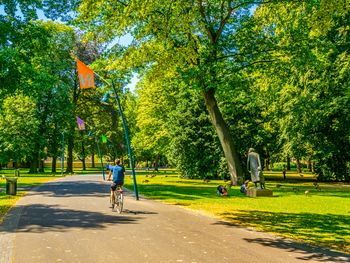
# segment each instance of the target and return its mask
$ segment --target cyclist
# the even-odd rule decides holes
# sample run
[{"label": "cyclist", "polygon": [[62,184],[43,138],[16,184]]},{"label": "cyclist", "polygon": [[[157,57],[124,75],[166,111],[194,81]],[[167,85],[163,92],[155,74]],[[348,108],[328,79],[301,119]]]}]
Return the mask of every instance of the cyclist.
[{"label": "cyclist", "polygon": [[121,163],[120,159],[116,159],[114,163],[115,163],[115,166],[109,165],[109,170],[110,170],[107,181],[111,181],[111,176],[112,178],[111,190],[110,195],[112,199],[113,197],[113,190],[114,192],[117,188],[118,187],[122,187],[124,183],[125,172],[125,168],[121,165]]}]

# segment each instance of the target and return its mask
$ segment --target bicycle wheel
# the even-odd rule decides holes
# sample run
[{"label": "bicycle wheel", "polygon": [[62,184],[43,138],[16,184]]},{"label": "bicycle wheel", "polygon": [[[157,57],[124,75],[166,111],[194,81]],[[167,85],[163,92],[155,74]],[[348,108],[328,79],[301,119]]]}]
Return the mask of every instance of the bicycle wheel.
[{"label": "bicycle wheel", "polygon": [[116,207],[118,213],[121,213],[123,208],[123,194],[120,192],[119,191],[116,197],[117,200],[116,201],[115,207]]}]

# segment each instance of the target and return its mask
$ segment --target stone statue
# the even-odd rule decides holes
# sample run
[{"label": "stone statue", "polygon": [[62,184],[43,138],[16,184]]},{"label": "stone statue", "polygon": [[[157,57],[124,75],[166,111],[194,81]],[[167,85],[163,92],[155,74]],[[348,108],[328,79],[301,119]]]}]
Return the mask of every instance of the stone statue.
[{"label": "stone statue", "polygon": [[255,187],[257,187],[257,183],[260,183],[260,188],[262,189],[264,188],[264,184],[261,181],[260,174],[262,167],[261,169],[261,164],[259,155],[255,150],[254,148],[250,148],[248,152],[247,167],[247,168],[251,175],[251,180],[255,185]]}]

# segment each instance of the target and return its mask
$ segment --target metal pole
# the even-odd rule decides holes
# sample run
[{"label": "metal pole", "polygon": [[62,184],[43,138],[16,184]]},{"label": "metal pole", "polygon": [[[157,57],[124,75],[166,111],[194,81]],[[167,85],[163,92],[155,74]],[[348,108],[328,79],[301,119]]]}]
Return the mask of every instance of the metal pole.
[{"label": "metal pole", "polygon": [[104,168],[102,154],[101,155],[101,150],[99,145],[98,138],[96,141],[99,155],[100,159],[102,172],[103,178],[104,181],[105,179]]},{"label": "metal pole", "polygon": [[136,200],[139,200],[137,185],[136,180],[136,176],[135,172],[133,159],[131,147],[127,129],[126,122],[123,113],[120,103],[119,97],[113,81],[112,79],[112,85],[115,95],[115,96],[118,106],[121,118],[122,118],[123,127],[127,145],[132,172],[134,187],[134,191]]},{"label": "metal pole", "polygon": [[62,133],[62,148],[61,163],[61,174],[63,177],[64,169],[64,130]]}]

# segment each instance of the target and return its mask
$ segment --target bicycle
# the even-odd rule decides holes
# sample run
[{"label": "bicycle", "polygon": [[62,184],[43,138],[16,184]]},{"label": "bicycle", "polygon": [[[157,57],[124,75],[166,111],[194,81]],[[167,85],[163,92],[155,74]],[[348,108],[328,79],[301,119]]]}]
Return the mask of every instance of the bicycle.
[{"label": "bicycle", "polygon": [[112,210],[113,212],[116,209],[118,213],[120,213],[122,212],[124,199],[123,194],[123,187],[121,186],[117,186],[116,190],[113,191],[113,194],[110,199]]}]

